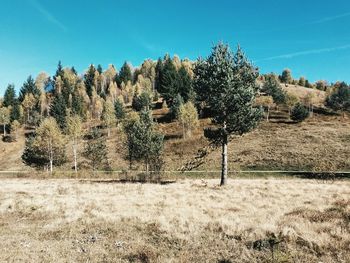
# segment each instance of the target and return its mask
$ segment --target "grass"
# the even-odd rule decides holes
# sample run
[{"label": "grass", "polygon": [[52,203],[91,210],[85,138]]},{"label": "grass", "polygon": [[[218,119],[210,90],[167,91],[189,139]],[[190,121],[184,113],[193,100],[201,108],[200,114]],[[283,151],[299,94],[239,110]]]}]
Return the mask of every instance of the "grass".
[{"label": "grass", "polygon": [[1,179],[0,198],[0,239],[1,245],[0,262],[13,262],[17,261],[32,262],[326,262],[350,262],[350,181],[337,181],[331,184],[312,180],[290,179],[231,179],[227,187],[221,188],[217,186],[218,180],[181,180],[173,184],[164,185],[142,184],[113,184],[84,182],[77,180],[37,180],[21,178],[23,179]]}]

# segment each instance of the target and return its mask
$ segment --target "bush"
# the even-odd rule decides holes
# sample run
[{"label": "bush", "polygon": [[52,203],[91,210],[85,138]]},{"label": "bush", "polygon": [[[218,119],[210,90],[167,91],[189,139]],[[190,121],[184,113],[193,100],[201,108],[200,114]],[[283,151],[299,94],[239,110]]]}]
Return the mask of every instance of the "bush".
[{"label": "bush", "polygon": [[303,105],[301,103],[297,103],[292,109],[291,114],[291,119],[297,122],[301,122],[307,118],[308,116],[309,118],[309,112],[307,108]]}]

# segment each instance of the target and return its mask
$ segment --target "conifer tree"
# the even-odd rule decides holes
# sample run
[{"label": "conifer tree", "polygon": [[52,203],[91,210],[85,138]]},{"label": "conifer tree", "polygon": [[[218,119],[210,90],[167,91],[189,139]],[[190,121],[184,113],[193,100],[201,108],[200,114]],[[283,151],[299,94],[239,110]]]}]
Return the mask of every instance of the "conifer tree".
[{"label": "conifer tree", "polygon": [[288,69],[285,69],[285,71],[284,69],[280,78],[282,83],[288,84],[292,84],[293,80],[291,73],[292,72]]},{"label": "conifer tree", "polygon": [[123,126],[127,136],[127,144],[129,161],[136,160],[143,161],[145,165],[146,175],[149,176],[149,167],[154,165],[160,162],[161,154],[163,147],[163,142],[164,136],[158,133],[154,129],[154,125],[150,111],[144,110],[140,112],[140,118],[133,121],[129,121]]},{"label": "conifer tree", "polygon": [[167,57],[164,62],[163,70],[162,71],[161,86],[160,86],[158,91],[161,95],[167,102],[171,102],[176,96],[179,92],[179,76],[175,66],[173,62],[170,57]]},{"label": "conifer tree", "polygon": [[262,115],[261,109],[255,108],[253,106],[255,102],[255,97],[258,91],[258,87],[256,82],[259,75],[257,70],[247,59],[239,46],[235,55],[230,51],[229,46],[222,43],[220,43],[214,47],[211,55],[204,61],[198,61],[199,68],[196,72],[195,80],[194,84],[197,86],[196,90],[205,91],[209,96],[205,98],[205,102],[211,109],[213,116],[213,122],[220,127],[215,130],[206,130],[205,135],[222,146],[222,162],[221,185],[226,185],[228,169],[227,148],[230,134],[241,135],[255,128]]},{"label": "conifer tree", "polygon": [[183,99],[185,103],[193,99],[194,97],[194,93],[192,84],[192,80],[185,67],[183,66],[181,66],[178,72],[179,89],[179,93]]},{"label": "conifer tree", "polygon": [[95,172],[98,168],[103,167],[104,168],[108,166],[108,149],[106,144],[106,140],[105,138],[97,128],[95,128],[90,132],[91,138],[91,140],[87,141],[84,148],[83,155],[85,158],[89,160],[89,163],[93,170]]},{"label": "conifer tree", "polygon": [[91,64],[89,67],[88,71],[85,73],[84,78],[84,83],[86,88],[86,92],[91,99],[94,83],[96,71],[95,67]]},{"label": "conifer tree", "polygon": [[117,121],[119,122],[120,120],[124,119],[125,115],[126,115],[123,103],[122,102],[120,99],[117,99],[114,104],[114,107]]},{"label": "conifer tree", "polygon": [[56,95],[51,105],[50,110],[50,114],[57,122],[60,128],[63,129],[65,128],[66,114],[67,113],[66,108],[66,103],[62,94],[58,94],[60,95]]},{"label": "conifer tree", "polygon": [[123,81],[125,85],[128,81],[133,81],[133,77],[130,65],[126,62],[124,62],[123,66],[121,68],[119,73],[118,80],[120,82],[116,82],[118,83],[119,86]]},{"label": "conifer tree", "polygon": [[25,83],[23,85],[21,89],[19,94],[19,98],[18,98],[20,102],[23,102],[25,95],[31,93],[37,99],[39,98],[41,91],[36,87],[34,79],[33,80],[32,76],[29,76]]},{"label": "conifer tree", "polygon": [[155,90],[159,92],[161,91],[162,87],[162,81],[163,75],[162,77],[163,71],[163,62],[161,58],[159,58],[156,65],[155,70]]},{"label": "conifer tree", "polygon": [[8,85],[3,98],[3,106],[6,107],[12,106],[13,107],[16,102],[16,95],[15,88],[13,84],[9,84],[11,85]]}]

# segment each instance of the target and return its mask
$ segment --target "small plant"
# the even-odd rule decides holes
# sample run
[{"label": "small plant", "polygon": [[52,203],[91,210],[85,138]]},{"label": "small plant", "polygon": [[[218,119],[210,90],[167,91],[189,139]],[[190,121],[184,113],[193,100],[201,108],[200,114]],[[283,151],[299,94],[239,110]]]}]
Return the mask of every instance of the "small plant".
[{"label": "small plant", "polygon": [[303,105],[301,103],[297,103],[292,109],[291,114],[291,119],[297,122],[301,122],[305,120],[305,119],[309,117],[309,112],[307,108]]}]

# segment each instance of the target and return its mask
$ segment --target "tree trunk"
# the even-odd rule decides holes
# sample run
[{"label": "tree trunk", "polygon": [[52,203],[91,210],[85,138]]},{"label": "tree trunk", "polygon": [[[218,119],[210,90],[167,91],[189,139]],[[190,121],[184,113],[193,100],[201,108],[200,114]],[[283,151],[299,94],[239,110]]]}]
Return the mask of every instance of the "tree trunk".
[{"label": "tree trunk", "polygon": [[267,107],[267,122],[269,122],[269,117],[270,109],[271,108]]},{"label": "tree trunk", "polygon": [[5,138],[6,134],[6,124],[3,124],[3,135]]},{"label": "tree trunk", "polygon": [[73,146],[74,161],[74,165],[75,173],[77,173],[77,151],[75,143]]},{"label": "tree trunk", "polygon": [[227,155],[228,141],[228,137],[226,133],[226,123],[224,126],[222,146],[222,166],[221,181],[220,185],[222,186],[226,185],[227,181],[228,167],[228,159]]},{"label": "tree trunk", "polygon": [[54,160],[50,159],[50,171],[51,175],[53,171],[53,161]]}]

